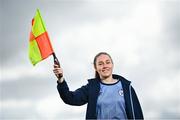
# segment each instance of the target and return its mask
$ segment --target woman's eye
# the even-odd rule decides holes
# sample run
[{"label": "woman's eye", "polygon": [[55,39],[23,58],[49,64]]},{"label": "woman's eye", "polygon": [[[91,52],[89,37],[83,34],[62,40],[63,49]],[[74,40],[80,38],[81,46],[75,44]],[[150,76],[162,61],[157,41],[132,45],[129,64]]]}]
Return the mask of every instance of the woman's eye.
[{"label": "woman's eye", "polygon": [[106,64],[110,64],[110,62],[106,62]]},{"label": "woman's eye", "polygon": [[101,65],[100,66],[104,64],[100,63],[97,65]]}]

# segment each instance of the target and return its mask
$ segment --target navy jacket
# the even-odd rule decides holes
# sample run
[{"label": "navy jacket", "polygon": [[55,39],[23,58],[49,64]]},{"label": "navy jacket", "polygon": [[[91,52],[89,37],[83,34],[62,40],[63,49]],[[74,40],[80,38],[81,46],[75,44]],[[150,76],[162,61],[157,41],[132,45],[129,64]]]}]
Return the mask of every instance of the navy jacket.
[{"label": "navy jacket", "polygon": [[[68,85],[67,85],[66,81],[61,82],[63,83],[58,83],[57,88],[60,95],[60,96],[65,103],[70,105],[74,105],[78,106],[83,105],[87,103],[86,118],[87,119],[97,119],[96,112],[96,107],[97,99],[99,94],[100,88],[100,78],[93,78],[95,79],[90,79],[88,80],[88,84],[74,91],[69,91]],[[139,101],[135,92],[133,88],[130,84],[131,82],[127,80],[121,76],[117,75],[113,75],[114,80],[115,79],[119,79],[121,81],[124,93],[125,103],[126,108],[126,112],[128,119],[143,119],[143,115],[141,107]]]}]

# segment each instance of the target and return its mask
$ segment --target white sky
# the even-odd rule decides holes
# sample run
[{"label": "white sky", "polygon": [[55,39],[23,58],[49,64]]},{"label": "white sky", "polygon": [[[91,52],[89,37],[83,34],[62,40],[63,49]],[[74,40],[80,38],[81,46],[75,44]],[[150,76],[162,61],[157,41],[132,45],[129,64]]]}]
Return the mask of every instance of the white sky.
[{"label": "white sky", "polygon": [[69,1],[53,0],[54,1],[47,0],[43,1],[19,0],[13,1],[7,0],[3,0],[1,6],[0,18],[1,26],[1,69],[0,88],[1,92],[0,107],[0,119],[85,119],[86,106],[77,107],[64,104],[60,98],[56,88],[56,79],[52,71],[53,67],[53,58],[50,57],[33,67],[28,58],[28,40],[31,27],[31,20],[35,14],[36,8],[40,9],[43,18],[50,36],[53,47],[59,59],[64,70],[65,77],[72,91],[87,83],[87,79],[94,77],[93,60],[94,56],[99,52],[104,51],[110,53],[114,61],[114,72],[123,76],[132,81],[132,83],[137,93],[143,108],[144,115],[146,119],[161,119],[165,118],[170,119],[180,118],[180,94],[179,96],[180,87],[180,56],[179,52],[180,48],[180,44],[179,40],[180,36],[180,14],[179,9],[180,5],[180,1],[174,0],[145,1],[141,0],[134,1],[128,0],[113,1],[105,0],[98,1],[82,0]]}]

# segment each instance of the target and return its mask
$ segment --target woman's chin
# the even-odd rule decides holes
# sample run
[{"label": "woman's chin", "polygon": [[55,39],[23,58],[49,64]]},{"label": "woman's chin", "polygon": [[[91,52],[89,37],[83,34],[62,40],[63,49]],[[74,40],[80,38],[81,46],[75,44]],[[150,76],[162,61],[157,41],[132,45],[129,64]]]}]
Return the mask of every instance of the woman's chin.
[{"label": "woman's chin", "polygon": [[102,77],[101,78],[105,79],[110,77],[112,75],[110,74],[104,74],[100,76]]}]

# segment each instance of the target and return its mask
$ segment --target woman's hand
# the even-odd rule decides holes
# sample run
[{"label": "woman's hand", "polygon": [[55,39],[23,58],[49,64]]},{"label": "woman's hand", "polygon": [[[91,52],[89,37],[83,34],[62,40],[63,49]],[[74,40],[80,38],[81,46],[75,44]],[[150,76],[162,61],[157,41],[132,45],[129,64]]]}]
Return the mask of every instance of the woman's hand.
[{"label": "woman's hand", "polygon": [[61,67],[59,65],[55,64],[54,63],[54,67],[53,71],[57,78],[58,78],[58,82],[62,83],[63,81],[63,71]]}]

